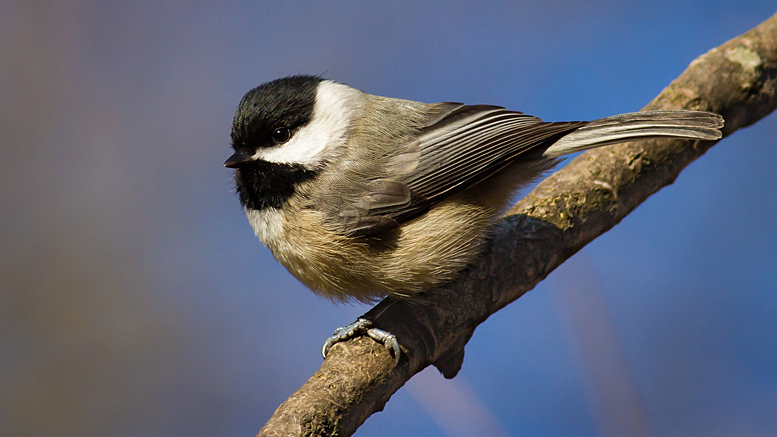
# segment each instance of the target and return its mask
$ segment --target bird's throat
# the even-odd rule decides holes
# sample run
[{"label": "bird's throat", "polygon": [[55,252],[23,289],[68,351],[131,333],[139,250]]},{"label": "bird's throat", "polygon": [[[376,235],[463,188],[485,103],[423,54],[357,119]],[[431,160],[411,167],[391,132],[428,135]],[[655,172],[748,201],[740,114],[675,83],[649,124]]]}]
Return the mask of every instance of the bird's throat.
[{"label": "bird's throat", "polygon": [[285,202],[295,193],[297,185],[314,177],[319,171],[309,169],[299,164],[284,164],[274,163],[258,160],[237,169],[235,176],[235,181],[238,195],[242,205],[246,208],[261,210],[268,208],[280,209]]}]

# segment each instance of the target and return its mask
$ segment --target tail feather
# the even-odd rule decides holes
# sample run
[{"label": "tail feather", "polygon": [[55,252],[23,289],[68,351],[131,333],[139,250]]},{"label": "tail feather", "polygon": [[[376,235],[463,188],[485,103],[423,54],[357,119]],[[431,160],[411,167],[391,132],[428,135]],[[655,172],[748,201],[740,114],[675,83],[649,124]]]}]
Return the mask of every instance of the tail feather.
[{"label": "tail feather", "polygon": [[556,157],[592,148],[639,139],[645,139],[663,137],[668,137],[701,140],[715,140],[720,139],[722,135],[720,131],[724,124],[723,118],[719,115],[714,113],[701,111],[686,111],[647,111],[623,114],[595,120],[563,137],[551,146],[542,155],[546,157]]}]

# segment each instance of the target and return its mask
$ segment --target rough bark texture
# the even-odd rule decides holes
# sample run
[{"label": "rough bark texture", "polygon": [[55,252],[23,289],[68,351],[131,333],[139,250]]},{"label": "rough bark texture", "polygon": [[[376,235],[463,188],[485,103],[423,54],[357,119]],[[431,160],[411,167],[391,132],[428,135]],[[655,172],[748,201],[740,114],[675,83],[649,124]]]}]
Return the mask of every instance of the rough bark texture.
[{"label": "rough bark texture", "polygon": [[[520,297],[586,244],[611,228],[651,195],[675,180],[681,170],[713,146],[714,142],[690,142],[679,140],[654,140],[629,143],[592,150],[580,156],[542,182],[537,188],[515,205],[497,225],[489,248],[478,265],[465,273],[458,281],[430,294],[423,305],[383,301],[365,315],[379,327],[396,334],[405,351],[397,368],[386,349],[369,338],[363,337],[335,345],[318,371],[295,393],[282,404],[260,432],[259,436],[326,435],[349,436],[373,413],[381,410],[392,394],[416,373],[433,364],[448,378],[455,376],[463,362],[464,348],[477,326],[492,314]],[[724,137],[763,118],[777,106],[777,18],[776,14],[757,27],[694,60],[687,69],[644,109],[696,109],[717,112],[725,117]]]}]

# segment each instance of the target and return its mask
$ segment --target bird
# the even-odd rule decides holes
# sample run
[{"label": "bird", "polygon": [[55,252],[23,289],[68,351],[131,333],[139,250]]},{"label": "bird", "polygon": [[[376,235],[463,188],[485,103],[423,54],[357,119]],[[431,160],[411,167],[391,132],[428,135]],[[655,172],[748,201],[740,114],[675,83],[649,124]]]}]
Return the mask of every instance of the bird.
[{"label": "bird", "polygon": [[[289,272],[315,293],[336,302],[373,302],[385,297],[413,301],[450,281],[479,258],[496,218],[505,210],[513,194],[544,176],[570,153],[632,140],[665,137],[710,141],[720,139],[724,118],[712,112],[683,110],[631,112],[590,121],[544,122],[538,117],[492,105],[470,105],[453,102],[431,103],[372,95],[342,83],[311,75],[294,75],[264,83],[244,94],[234,115],[231,132],[233,153],[223,165],[233,170],[237,196],[256,235]],[[360,318],[356,323],[339,329],[324,347],[324,356],[333,343],[365,332],[399,353],[394,336],[371,326],[370,322]]]}]

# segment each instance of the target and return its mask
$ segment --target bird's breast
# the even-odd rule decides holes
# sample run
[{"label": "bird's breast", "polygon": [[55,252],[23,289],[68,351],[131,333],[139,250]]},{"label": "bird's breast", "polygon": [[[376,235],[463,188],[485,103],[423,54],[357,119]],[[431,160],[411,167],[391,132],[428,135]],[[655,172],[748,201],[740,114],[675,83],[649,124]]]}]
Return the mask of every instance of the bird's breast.
[{"label": "bird's breast", "polygon": [[250,208],[245,208],[246,215],[256,235],[262,243],[271,248],[278,246],[280,242],[284,239],[283,225],[284,221],[283,212],[277,208],[268,207],[259,210]]}]

